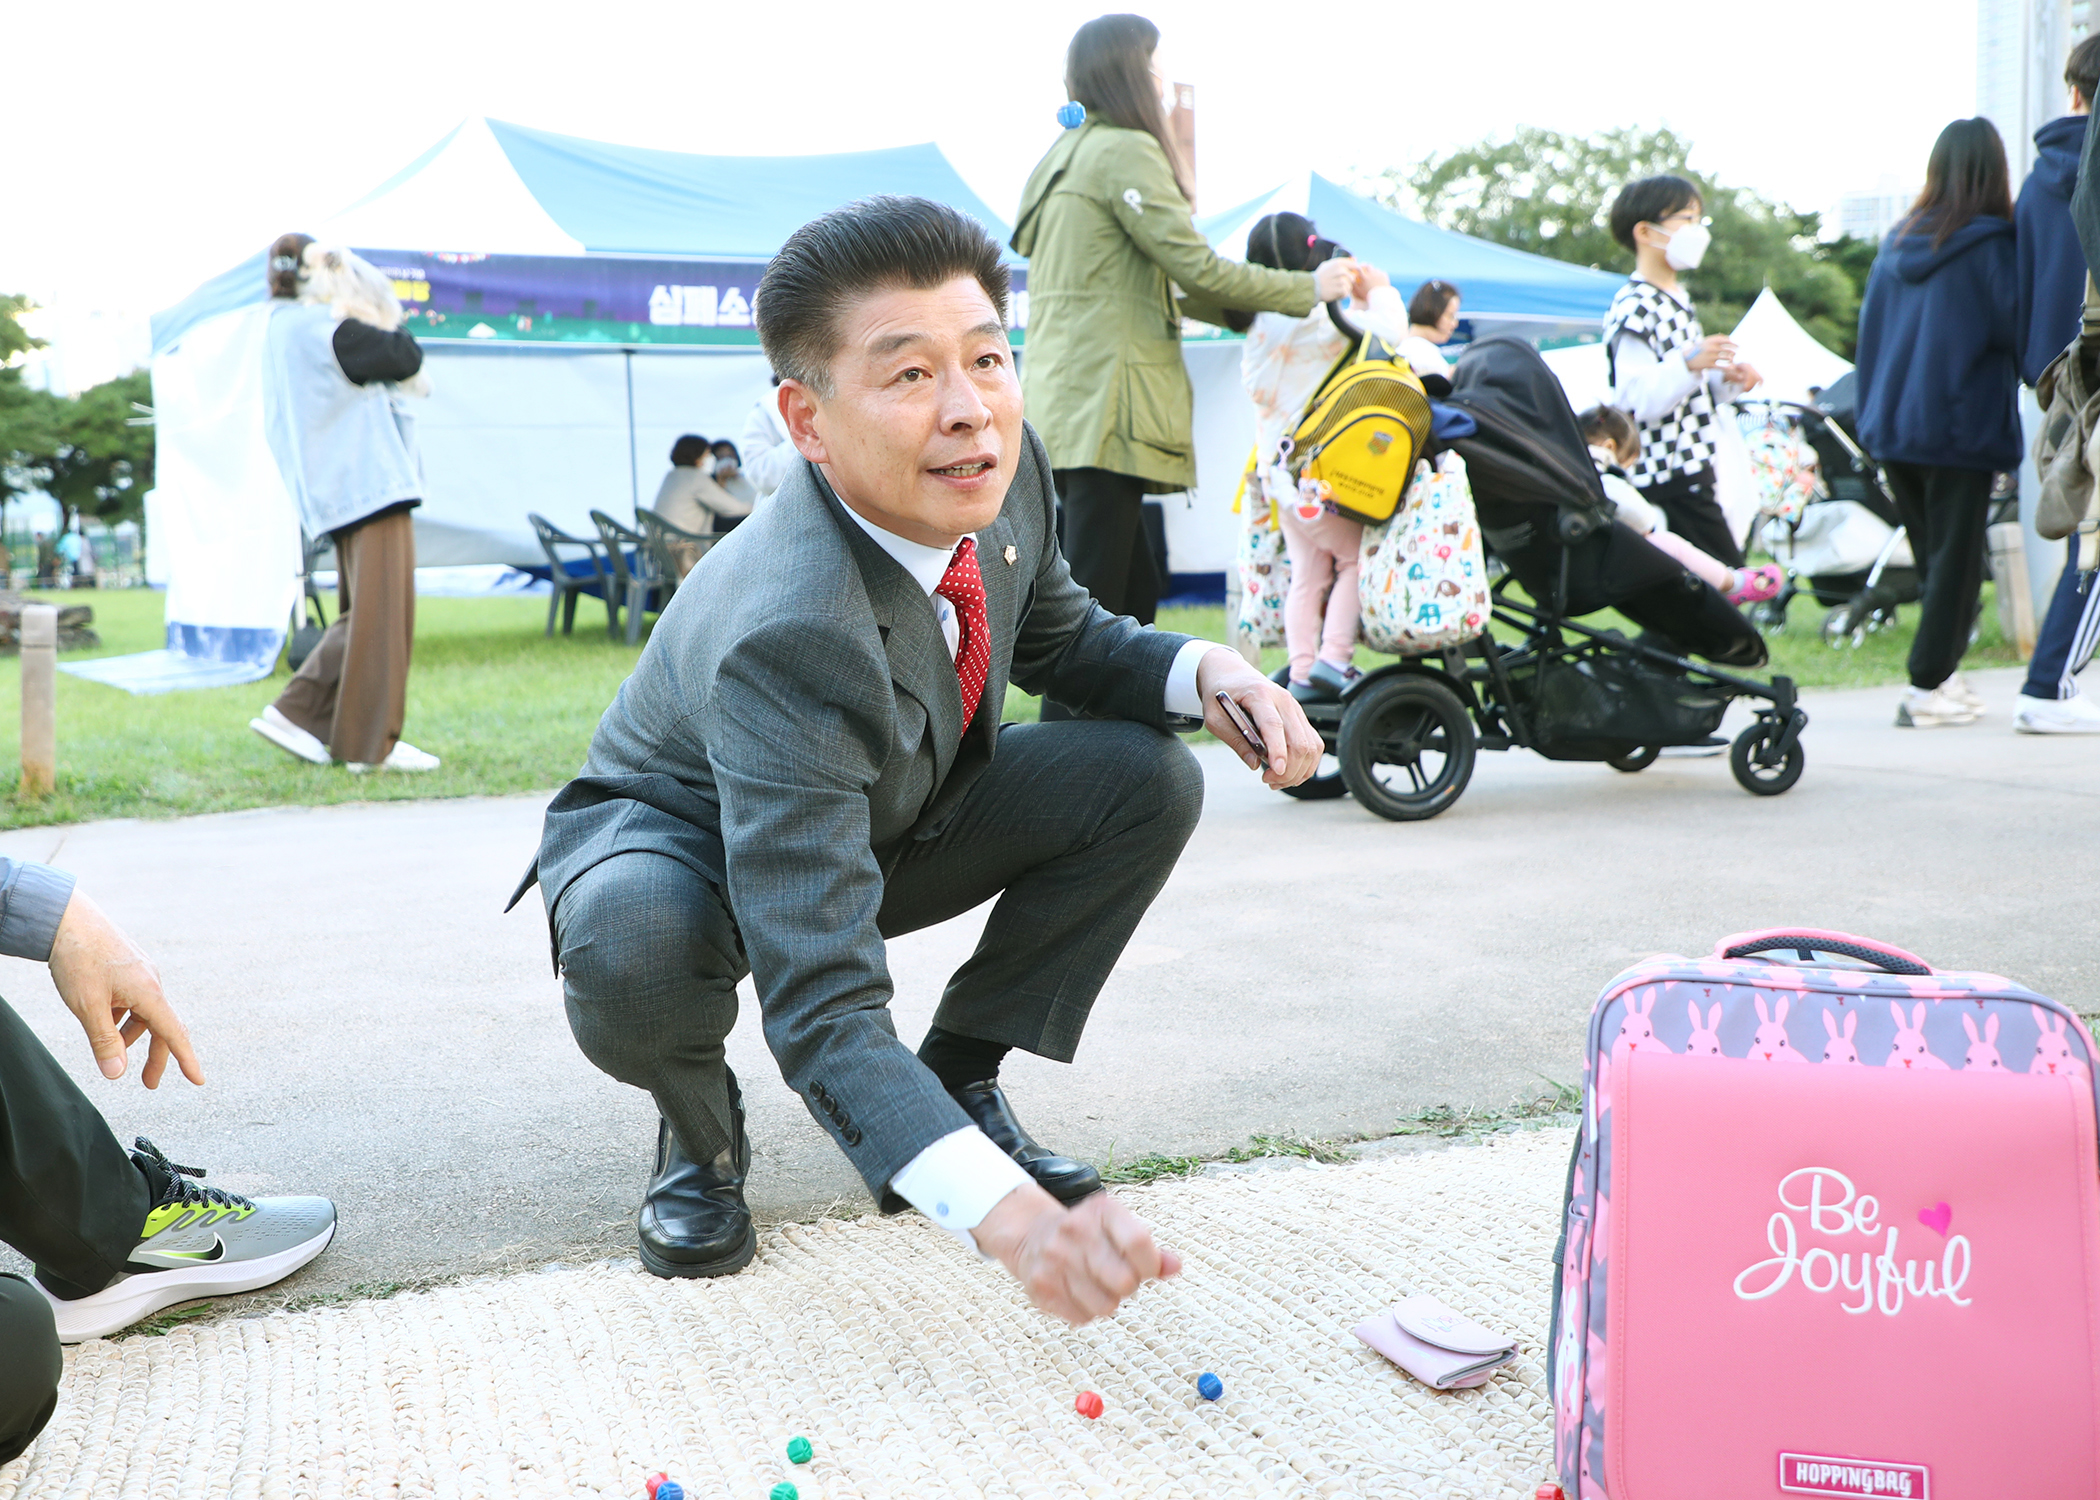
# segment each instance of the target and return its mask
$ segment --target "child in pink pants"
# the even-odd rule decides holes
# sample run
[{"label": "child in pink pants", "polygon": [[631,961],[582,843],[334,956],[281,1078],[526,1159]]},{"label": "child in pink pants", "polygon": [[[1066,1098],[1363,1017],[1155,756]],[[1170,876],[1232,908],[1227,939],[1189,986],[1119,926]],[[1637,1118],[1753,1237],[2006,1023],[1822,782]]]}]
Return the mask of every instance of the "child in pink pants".
[{"label": "child in pink pants", "polygon": [[[1247,326],[1241,374],[1257,416],[1256,480],[1266,505],[1275,509],[1291,569],[1284,616],[1292,692],[1301,699],[1330,698],[1356,674],[1352,661],[1358,630],[1358,551],[1363,527],[1301,498],[1287,468],[1284,447],[1326,377],[1349,347],[1322,305],[1303,318],[1268,312],[1255,314]],[[1332,257],[1346,257],[1346,250],[1322,238],[1305,216],[1287,212],[1264,216],[1248,231],[1247,261],[1277,269],[1308,271]],[[1394,347],[1408,335],[1408,311],[1384,272],[1359,262],[1350,299],[1349,319]]]},{"label": "child in pink pants", "polygon": [[1291,569],[1284,618],[1292,685],[1309,683],[1316,660],[1328,664],[1346,680],[1355,671],[1351,665],[1359,630],[1358,572],[1362,525],[1317,507],[1288,502],[1279,508],[1279,520]]}]

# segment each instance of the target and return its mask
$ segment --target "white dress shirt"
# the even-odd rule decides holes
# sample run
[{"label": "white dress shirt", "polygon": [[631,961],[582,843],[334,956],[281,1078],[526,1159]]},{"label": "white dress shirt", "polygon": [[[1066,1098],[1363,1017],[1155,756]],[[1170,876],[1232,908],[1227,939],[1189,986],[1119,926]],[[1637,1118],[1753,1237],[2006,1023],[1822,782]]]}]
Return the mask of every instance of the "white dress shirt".
[{"label": "white dress shirt", "polygon": [[[972,1231],[1001,1199],[1033,1179],[975,1126],[967,1126],[931,1143],[894,1175],[889,1186],[931,1220],[977,1249]],[[951,564],[955,549],[931,547],[884,530],[842,501],[843,509],[929,594],[951,659],[958,650],[961,628],[950,600],[934,592]],[[1216,644],[1195,639],[1182,647],[1170,669],[1162,702],[1168,713],[1201,718],[1202,706],[1197,683],[1197,664]],[[980,547],[979,569],[986,566]]]}]

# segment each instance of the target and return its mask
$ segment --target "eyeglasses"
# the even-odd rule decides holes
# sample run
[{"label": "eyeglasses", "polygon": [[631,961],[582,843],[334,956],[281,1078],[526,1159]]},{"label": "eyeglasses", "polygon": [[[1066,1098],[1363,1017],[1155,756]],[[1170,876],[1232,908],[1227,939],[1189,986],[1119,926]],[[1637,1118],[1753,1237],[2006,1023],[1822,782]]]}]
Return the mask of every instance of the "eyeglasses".
[{"label": "eyeglasses", "polygon": [[1689,223],[1695,223],[1702,227],[1711,227],[1712,220],[1710,216],[1694,216],[1690,210],[1683,210],[1660,221],[1651,221],[1657,228],[1665,227],[1679,220],[1685,220]]}]

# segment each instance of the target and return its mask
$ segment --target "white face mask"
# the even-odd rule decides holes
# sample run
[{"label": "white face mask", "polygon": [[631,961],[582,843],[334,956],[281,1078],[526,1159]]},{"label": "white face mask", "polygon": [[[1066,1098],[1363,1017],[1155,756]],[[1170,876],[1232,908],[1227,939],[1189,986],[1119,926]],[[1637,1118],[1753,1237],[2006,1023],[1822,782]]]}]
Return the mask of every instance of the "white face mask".
[{"label": "white face mask", "polygon": [[1710,230],[1702,224],[1692,223],[1674,232],[1665,247],[1665,258],[1668,265],[1677,270],[1692,270],[1698,268],[1711,242]]}]

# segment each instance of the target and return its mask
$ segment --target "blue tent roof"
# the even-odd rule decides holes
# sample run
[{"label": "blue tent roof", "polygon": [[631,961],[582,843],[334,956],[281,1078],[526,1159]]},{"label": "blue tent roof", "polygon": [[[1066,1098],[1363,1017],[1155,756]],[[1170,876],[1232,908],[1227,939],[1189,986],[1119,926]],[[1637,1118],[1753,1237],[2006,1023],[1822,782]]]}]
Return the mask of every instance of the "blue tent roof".
[{"label": "blue tent roof", "polygon": [[1422,281],[1437,277],[1460,287],[1465,315],[1593,323],[1601,321],[1624,277],[1528,253],[1407,218],[1316,174],[1309,174],[1302,191],[1284,189],[1198,222],[1210,242],[1235,253],[1243,244],[1246,228],[1266,211],[1301,211],[1314,221],[1322,234],[1387,272],[1404,297]]},{"label": "blue tent roof", "polygon": [[[598,142],[491,120],[465,122],[338,217],[360,223],[358,212],[404,189],[413,201],[414,181],[452,151],[453,172],[466,172],[502,197],[502,163],[485,154],[490,136],[511,169],[532,203],[534,214],[591,254],[763,262],[803,223],[845,203],[876,194],[913,194],[949,204],[977,218],[1003,247],[1012,229],[977,196],[932,143],[869,151],[807,156],[748,157],[706,156]],[[265,299],[262,254],[258,253],[151,320],[156,354],[206,318]],[[457,223],[444,232],[447,243],[371,245],[344,231],[355,249],[508,252],[522,248],[505,242],[505,227],[518,223],[514,212],[491,220],[487,234],[464,243]],[[459,155],[475,143],[461,137],[471,126],[485,126],[482,156]],[[324,223],[317,231],[325,238],[337,238]]]},{"label": "blue tent roof", "polygon": [[803,223],[847,202],[875,194],[917,195],[949,204],[979,219],[1002,245],[1012,231],[964,182],[933,143],[879,150],[801,157],[706,156],[622,146],[544,132],[491,119],[487,125],[533,195],[559,225],[592,252],[766,259]]}]

